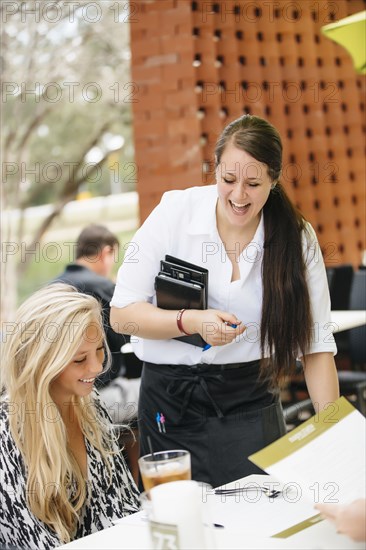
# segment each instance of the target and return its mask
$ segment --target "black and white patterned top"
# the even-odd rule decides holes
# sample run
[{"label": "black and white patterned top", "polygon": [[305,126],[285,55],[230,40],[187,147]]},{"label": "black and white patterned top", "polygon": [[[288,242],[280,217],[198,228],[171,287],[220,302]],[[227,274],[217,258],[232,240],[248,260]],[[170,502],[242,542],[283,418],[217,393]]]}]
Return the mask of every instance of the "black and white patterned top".
[{"label": "black and white patterned top", "polygon": [[[26,502],[26,477],[24,463],[20,453],[10,433],[9,428],[7,405],[3,403],[0,407],[0,434],[1,438],[0,461],[0,488],[1,508],[0,525],[1,529],[0,544],[19,549],[32,549],[36,550],[54,548],[62,544],[57,535],[31,513]],[[75,539],[112,526],[113,521],[137,511],[139,507],[138,492],[121,452],[111,456],[114,464],[112,475],[112,484],[108,486],[109,474],[99,452],[86,440],[88,460],[88,479],[89,487],[88,496],[82,511]],[[95,391],[96,404],[98,412],[104,421],[111,422],[108,414]]]}]

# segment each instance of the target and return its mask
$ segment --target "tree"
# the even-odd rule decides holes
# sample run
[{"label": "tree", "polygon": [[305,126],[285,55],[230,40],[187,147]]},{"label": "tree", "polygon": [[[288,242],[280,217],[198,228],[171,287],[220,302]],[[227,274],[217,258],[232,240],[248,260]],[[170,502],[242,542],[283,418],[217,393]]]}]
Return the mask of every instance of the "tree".
[{"label": "tree", "polygon": [[[131,100],[135,100],[134,87],[129,75],[129,34],[126,2],[54,1],[50,2],[30,1],[5,1],[1,3],[2,79],[2,115],[3,123],[1,141],[2,171],[2,210],[20,209],[16,227],[3,222],[2,281],[1,311],[3,320],[10,317],[15,306],[18,277],[25,274],[31,256],[16,253],[24,238],[24,212],[30,206],[48,202],[53,204],[52,211],[34,231],[30,245],[39,242],[67,203],[76,197],[79,189],[86,185],[99,195],[108,193],[109,179],[107,161],[112,149],[120,151],[122,142],[131,143]],[[119,144],[110,147],[111,136],[122,136]]]}]

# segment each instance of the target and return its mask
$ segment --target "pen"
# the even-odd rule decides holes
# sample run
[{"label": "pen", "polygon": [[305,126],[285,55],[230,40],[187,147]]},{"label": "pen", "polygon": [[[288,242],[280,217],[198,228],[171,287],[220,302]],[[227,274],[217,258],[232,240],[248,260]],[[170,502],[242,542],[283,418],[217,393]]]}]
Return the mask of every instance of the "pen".
[{"label": "pen", "polygon": [[[205,351],[211,348],[212,346],[210,344],[206,344],[203,348],[202,351]],[[237,328],[237,324],[233,324],[226,322],[224,323],[232,327],[233,328]]]}]

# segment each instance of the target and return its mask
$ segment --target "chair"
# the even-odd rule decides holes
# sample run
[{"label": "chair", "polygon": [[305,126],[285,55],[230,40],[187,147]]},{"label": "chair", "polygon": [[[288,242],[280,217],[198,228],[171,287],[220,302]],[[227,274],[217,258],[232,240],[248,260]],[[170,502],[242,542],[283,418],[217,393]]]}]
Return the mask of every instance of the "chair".
[{"label": "chair", "polygon": [[[366,325],[349,330],[349,338],[350,356],[353,367],[359,367],[360,370],[365,370],[366,362]],[[359,270],[354,275],[350,298],[350,310],[366,310],[366,270]]]},{"label": "chair", "polygon": [[[338,375],[340,391],[340,395],[343,395],[348,398],[361,413],[366,417],[366,372],[348,371],[338,371]],[[303,394],[308,395],[306,384],[301,363],[297,362],[296,364],[297,372],[291,380],[288,389],[291,395],[292,402],[295,406],[302,401]],[[301,396],[300,401],[298,398],[298,392],[301,392]]]},{"label": "chair", "polygon": [[[357,370],[338,370],[338,375],[340,390],[340,394],[346,396],[362,414],[366,416],[366,374],[365,370],[366,358],[366,325],[343,332],[349,333],[348,346],[349,344],[348,355],[352,368]],[[352,268],[352,286],[350,292],[349,301],[342,299],[338,296],[336,303],[339,307],[350,306],[346,309],[357,310],[362,310],[366,309],[366,270],[359,270],[354,273]],[[294,403],[299,400],[298,392],[301,392],[300,396],[300,400],[307,396],[307,389],[303,374],[301,363],[296,362],[296,373],[291,380],[288,389],[291,395],[292,401]],[[342,275],[338,275],[338,284],[342,280],[347,283],[346,288],[347,293],[350,271],[349,266],[340,266],[340,268],[334,268],[330,271],[331,285],[336,285],[333,282],[336,273],[342,273]],[[348,272],[348,276],[344,275]]]},{"label": "chair", "polygon": [[[139,482],[139,470],[138,466],[139,450],[139,437],[137,419],[130,426],[130,430],[126,430],[122,435],[121,440],[124,446],[125,456],[135,482],[137,486]],[[143,363],[133,352],[132,346],[130,341],[120,348],[123,355],[125,367],[125,377],[128,379],[137,379],[141,377]]]},{"label": "chair", "polygon": [[125,378],[131,379],[140,378],[142,373],[143,362],[135,355],[132,348],[132,344],[130,342],[121,347],[121,351],[123,356],[125,367]]},{"label": "chair", "polygon": [[138,465],[139,451],[140,447],[139,444],[137,422],[132,422],[125,430],[121,432],[120,437],[120,443],[123,448],[123,453],[126,461],[136,485],[138,485],[139,479],[139,469]]},{"label": "chair", "polygon": [[348,310],[350,306],[350,297],[354,273],[353,265],[347,264],[326,269],[331,301],[331,306],[333,310]]},{"label": "chair", "polygon": [[[326,269],[332,310],[348,310],[350,307],[350,297],[354,273],[353,265],[346,264]],[[335,339],[339,353],[349,354],[349,331],[345,331],[335,335]]]},{"label": "chair", "polygon": [[[349,354],[352,368],[360,370],[344,371],[339,371],[338,374],[341,394],[353,398],[355,406],[366,416],[366,374],[365,370],[366,360],[366,325],[349,330]],[[354,273],[350,295],[349,310],[362,310],[366,309],[366,270],[360,270]]]}]

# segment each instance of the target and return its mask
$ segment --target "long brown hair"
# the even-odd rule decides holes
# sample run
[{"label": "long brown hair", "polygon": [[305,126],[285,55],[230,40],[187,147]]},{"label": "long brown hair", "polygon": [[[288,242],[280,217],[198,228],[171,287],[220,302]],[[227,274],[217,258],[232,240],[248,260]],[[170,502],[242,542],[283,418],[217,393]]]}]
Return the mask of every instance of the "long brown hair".
[{"label": "long brown hair", "polygon": [[306,229],[306,220],[291,202],[279,180],[282,167],[282,143],[279,133],[270,123],[256,116],[245,115],[230,123],[224,130],[218,140],[215,151],[216,165],[219,164],[224,150],[230,142],[267,166],[269,176],[274,184],[263,210],[265,235],[262,268],[263,296],[260,343],[261,347],[261,376],[269,380],[272,385],[276,387],[282,378],[292,372],[298,355],[305,356],[308,351],[311,340],[312,320],[309,294],[306,279],[306,267],[302,247],[302,236]]}]

